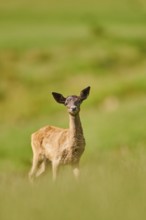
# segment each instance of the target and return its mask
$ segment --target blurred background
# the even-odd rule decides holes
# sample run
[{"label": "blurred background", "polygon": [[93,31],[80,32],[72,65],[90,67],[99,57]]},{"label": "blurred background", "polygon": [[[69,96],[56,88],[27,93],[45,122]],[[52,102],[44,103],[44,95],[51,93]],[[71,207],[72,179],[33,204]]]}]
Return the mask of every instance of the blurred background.
[{"label": "blurred background", "polygon": [[[19,215],[16,210],[17,205],[24,214],[24,219],[46,219],[50,215],[54,219],[72,219],[76,218],[89,219],[90,215],[88,211],[93,212],[93,218],[106,219],[133,219],[145,219],[145,215],[146,174],[146,96],[146,0],[98,0],[73,0],[50,1],[44,0],[39,1],[29,0],[6,0],[0,3],[0,177],[1,185],[0,192],[5,199],[5,203],[1,199],[2,205],[1,219],[10,219],[10,214],[5,210],[16,196],[16,206],[11,207],[15,210],[12,219],[17,219]],[[46,124],[68,128],[68,116],[65,108],[55,102],[51,95],[52,91],[61,93],[65,96],[77,94],[87,86],[91,86],[91,92],[89,98],[82,104],[81,117],[87,144],[85,152],[81,162],[83,172],[81,188],[73,184],[73,180],[65,173],[64,178],[56,190],[51,183],[51,176],[43,177],[43,181],[36,186],[36,191],[42,196],[40,202],[35,203],[37,193],[31,190],[27,184],[27,174],[31,166],[32,153],[30,143],[30,134]],[[45,213],[41,205],[47,190],[51,187],[54,207],[58,198],[57,193],[63,192],[67,181],[68,187],[64,193],[60,195],[64,200],[63,206],[58,211],[58,216],[54,217],[53,211]],[[24,195],[25,202],[29,204],[25,213],[20,199]],[[77,206],[86,207],[86,213],[76,207],[76,199],[74,195],[79,196]],[[68,195],[71,199],[74,209],[68,208]],[[32,198],[28,203],[27,196],[31,193]],[[70,215],[65,214],[64,209],[70,210]],[[6,200],[8,195],[12,195],[10,201]],[[42,195],[42,183],[45,189]],[[137,196],[135,198],[135,192],[139,192]],[[83,203],[90,201],[90,205]],[[11,186],[8,191],[9,182]],[[124,216],[120,215],[121,211]]]}]

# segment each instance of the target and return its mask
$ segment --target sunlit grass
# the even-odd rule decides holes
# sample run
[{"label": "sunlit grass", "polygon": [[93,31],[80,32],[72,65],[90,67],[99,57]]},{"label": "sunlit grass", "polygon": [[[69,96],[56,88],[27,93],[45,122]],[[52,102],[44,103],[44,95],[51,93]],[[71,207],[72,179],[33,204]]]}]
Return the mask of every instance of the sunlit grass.
[{"label": "sunlit grass", "polygon": [[15,219],[19,218],[24,219],[39,219],[41,218],[46,219],[50,218],[57,219],[73,219],[77,218],[84,219],[88,219],[92,217],[96,218],[112,220],[121,219],[129,220],[130,219],[145,218],[145,214],[146,176],[146,154],[145,149],[140,149],[132,153],[127,149],[120,151],[113,151],[100,154],[94,157],[94,161],[90,162],[82,167],[81,179],[77,183],[70,174],[71,170],[63,171],[55,184],[52,183],[51,176],[49,172],[32,186],[28,182],[26,176],[19,173],[7,174],[5,173],[0,175],[1,181],[0,191],[1,199],[1,219]]}]

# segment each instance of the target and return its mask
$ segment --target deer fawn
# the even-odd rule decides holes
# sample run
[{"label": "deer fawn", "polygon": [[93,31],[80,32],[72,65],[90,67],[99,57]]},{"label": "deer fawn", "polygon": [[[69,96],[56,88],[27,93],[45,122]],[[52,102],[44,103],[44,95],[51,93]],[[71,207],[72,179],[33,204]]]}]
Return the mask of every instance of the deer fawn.
[{"label": "deer fawn", "polygon": [[57,176],[57,172],[60,165],[64,165],[69,164],[72,166],[74,175],[77,178],[79,175],[79,164],[80,158],[84,151],[85,145],[85,141],[82,127],[79,114],[80,110],[80,106],[83,101],[88,97],[90,90],[90,86],[81,91],[80,96],[71,95],[66,98],[61,94],[54,92],[52,94],[55,100],[59,103],[63,104],[67,107],[69,115],[69,128],[65,129],[52,126],[46,126],[32,134],[31,139],[32,148],[33,154],[33,162],[31,170],[29,174],[30,181],[33,181],[34,177],[37,177],[45,171],[46,163],[48,159],[52,164],[53,180],[55,180]]}]

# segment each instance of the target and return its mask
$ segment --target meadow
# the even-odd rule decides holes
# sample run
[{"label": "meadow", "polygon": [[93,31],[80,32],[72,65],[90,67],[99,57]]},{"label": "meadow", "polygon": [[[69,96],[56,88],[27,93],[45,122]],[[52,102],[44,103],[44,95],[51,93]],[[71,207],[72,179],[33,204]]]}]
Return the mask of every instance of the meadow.
[{"label": "meadow", "polygon": [[[129,220],[146,219],[146,118],[145,114],[146,110],[146,4],[144,0],[125,0],[121,1],[111,0],[96,1],[92,0],[69,1],[65,0],[59,1],[30,1],[6,0],[0,3],[0,219],[4,220],[31,219],[29,220],[51,219],[55,220],[60,219],[66,220],[70,219]],[[89,98],[82,104],[80,113],[86,141],[86,149],[81,161],[81,177],[77,183],[74,179],[70,167],[63,167],[56,183],[52,183],[50,166],[46,172],[32,187],[28,181],[28,173],[31,166],[32,154],[30,143],[30,137],[32,133],[41,127],[48,124],[63,127],[68,127],[68,117],[65,107],[56,103],[52,97],[51,92],[59,92],[65,95],[77,94],[87,86],[91,86],[91,92]]]}]

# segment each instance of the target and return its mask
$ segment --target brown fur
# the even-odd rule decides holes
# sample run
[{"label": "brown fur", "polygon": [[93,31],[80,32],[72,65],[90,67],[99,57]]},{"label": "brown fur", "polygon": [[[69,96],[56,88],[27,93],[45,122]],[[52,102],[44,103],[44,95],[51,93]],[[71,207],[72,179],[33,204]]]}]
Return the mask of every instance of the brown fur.
[{"label": "brown fur", "polygon": [[71,96],[73,100],[74,99],[73,103],[69,104],[68,103],[69,113],[69,129],[65,129],[52,126],[46,126],[33,133],[31,137],[31,141],[33,154],[33,163],[29,176],[32,181],[34,179],[33,178],[38,176],[45,171],[46,161],[48,160],[52,163],[53,179],[55,180],[57,175],[57,171],[59,166],[68,164],[72,165],[74,174],[77,178],[79,174],[79,164],[80,158],[82,154],[84,151],[85,145],[85,141],[79,115],[79,110],[80,112],[79,104],[76,108],[76,112],[71,110],[74,103],[75,106],[75,100],[77,103],[77,101],[80,97]]}]

